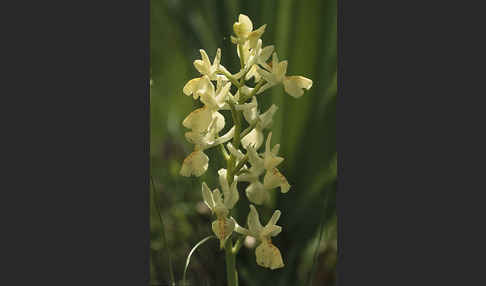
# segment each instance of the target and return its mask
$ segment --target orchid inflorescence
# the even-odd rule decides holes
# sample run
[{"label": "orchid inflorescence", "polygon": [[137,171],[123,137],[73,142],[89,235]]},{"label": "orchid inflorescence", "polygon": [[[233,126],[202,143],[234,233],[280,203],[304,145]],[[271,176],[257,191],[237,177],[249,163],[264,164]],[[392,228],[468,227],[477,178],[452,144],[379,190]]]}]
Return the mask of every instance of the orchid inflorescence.
[{"label": "orchid inflorescence", "polygon": [[[263,153],[258,153],[264,142],[264,131],[271,127],[273,116],[279,108],[274,104],[264,112],[260,113],[256,96],[277,85],[282,84],[286,93],[295,98],[301,97],[305,89],[310,90],[313,80],[300,76],[286,76],[288,61],[279,61],[273,45],[262,47],[261,37],[265,30],[266,24],[253,31],[253,22],[246,15],[240,14],[238,20],[233,26],[235,36],[231,36],[231,42],[235,44],[241,67],[239,72],[232,74],[221,64],[221,49],[217,49],[216,55],[212,64],[205,50],[200,50],[202,60],[194,60],[194,66],[202,76],[190,80],[183,88],[183,93],[200,101],[205,105],[193,111],[183,120],[182,125],[191,130],[185,133],[186,139],[194,145],[194,151],[184,159],[180,173],[184,176],[200,176],[208,170],[209,158],[203,151],[220,145],[221,151],[227,163],[227,168],[222,168],[218,172],[221,189],[211,190],[205,182],[202,183],[202,193],[204,201],[216,218],[212,224],[212,229],[219,241],[222,250],[233,232],[253,237],[260,243],[255,252],[258,265],[272,269],[284,267],[283,259],[279,250],[271,241],[271,237],[281,233],[282,227],[275,224],[282,213],[277,209],[266,225],[262,227],[256,207],[251,204],[247,222],[248,229],[239,225],[234,218],[230,216],[230,211],[239,200],[237,184],[241,182],[249,182],[245,192],[248,200],[255,205],[261,205],[270,199],[270,192],[279,186],[281,193],[289,192],[290,185],[285,177],[276,167],[285,159],[278,156],[279,144],[271,146],[272,131],[268,133]],[[234,126],[222,135],[218,134],[225,128],[225,117],[219,112],[224,110],[231,111]],[[242,131],[242,117],[247,121],[249,127]],[[255,83],[253,87],[246,85],[252,77]],[[233,85],[237,90],[235,94],[230,93]]]}]

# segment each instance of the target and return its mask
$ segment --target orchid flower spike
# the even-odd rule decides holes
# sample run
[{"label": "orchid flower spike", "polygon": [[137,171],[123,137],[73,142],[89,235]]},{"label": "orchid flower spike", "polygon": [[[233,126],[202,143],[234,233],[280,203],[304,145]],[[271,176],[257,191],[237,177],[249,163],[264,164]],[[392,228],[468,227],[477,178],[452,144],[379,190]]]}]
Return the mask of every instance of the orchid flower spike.
[{"label": "orchid flower spike", "polygon": [[[286,93],[295,98],[299,98],[312,87],[313,81],[302,76],[287,76],[288,61],[279,61],[274,45],[263,46],[262,36],[265,30],[266,24],[254,30],[252,21],[245,14],[238,14],[238,21],[234,23],[231,41],[235,44],[241,67],[236,73],[229,72],[221,63],[221,49],[217,49],[212,63],[206,51],[200,49],[201,59],[194,60],[193,64],[200,76],[189,80],[184,86],[182,90],[185,95],[199,101],[203,106],[196,109],[183,119],[182,124],[187,130],[184,134],[187,141],[193,144],[193,150],[184,160],[179,174],[183,176],[202,176],[209,168],[209,158],[204,152],[208,149],[220,145],[222,155],[227,164],[227,169],[222,168],[218,170],[219,187],[212,191],[204,181],[202,185],[202,194],[204,202],[215,217],[211,224],[212,230],[220,242],[220,249],[223,249],[228,241],[232,245],[231,236],[234,232],[254,238],[260,243],[255,250],[257,264],[273,270],[285,266],[280,251],[272,242],[272,238],[282,232],[282,227],[276,224],[281,214],[279,210],[275,211],[265,227],[261,225],[258,212],[254,205],[261,205],[270,200],[270,192],[279,187],[282,194],[288,192],[291,187],[286,178],[277,168],[285,159],[278,155],[280,144],[272,145],[272,132],[269,132],[265,140],[264,131],[270,128],[278,108],[274,103],[265,112],[260,113],[257,96],[273,86],[282,84]],[[236,206],[240,197],[237,186],[238,182],[248,182],[245,193],[251,203],[247,221],[248,229],[239,225],[230,215],[230,211]],[[228,131],[220,135],[225,128],[226,122],[223,111],[230,111],[233,125]],[[241,114],[248,123],[248,127],[242,126]],[[230,249],[234,256],[238,251],[239,245]],[[262,154],[258,151],[265,141],[265,149]],[[253,78],[254,83],[247,83]]]}]

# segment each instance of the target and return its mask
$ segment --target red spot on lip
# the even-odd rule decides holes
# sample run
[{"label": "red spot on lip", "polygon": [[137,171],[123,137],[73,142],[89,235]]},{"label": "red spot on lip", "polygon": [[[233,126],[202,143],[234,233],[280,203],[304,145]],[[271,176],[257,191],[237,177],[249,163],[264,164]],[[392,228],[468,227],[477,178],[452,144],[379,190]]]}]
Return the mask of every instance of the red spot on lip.
[{"label": "red spot on lip", "polygon": [[219,223],[220,231],[219,235],[220,234],[221,239],[224,239],[225,235],[224,225],[224,221],[223,219],[219,219],[218,221]]}]

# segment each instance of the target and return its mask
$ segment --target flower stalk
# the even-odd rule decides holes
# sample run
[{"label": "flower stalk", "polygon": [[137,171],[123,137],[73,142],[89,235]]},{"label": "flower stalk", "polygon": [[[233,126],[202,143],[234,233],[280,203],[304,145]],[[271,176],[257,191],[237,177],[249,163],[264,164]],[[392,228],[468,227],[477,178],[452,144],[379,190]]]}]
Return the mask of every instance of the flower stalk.
[{"label": "flower stalk", "polygon": [[237,286],[237,280],[236,259],[236,253],[233,253],[233,248],[231,240],[226,241],[225,252],[226,268],[227,280],[228,286]]}]

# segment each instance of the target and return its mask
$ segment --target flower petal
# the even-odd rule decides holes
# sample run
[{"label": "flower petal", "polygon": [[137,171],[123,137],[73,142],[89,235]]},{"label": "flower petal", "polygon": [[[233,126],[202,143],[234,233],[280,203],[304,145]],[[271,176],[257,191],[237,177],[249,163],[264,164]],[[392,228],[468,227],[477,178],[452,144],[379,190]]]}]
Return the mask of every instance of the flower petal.
[{"label": "flower petal", "polygon": [[219,218],[212,223],[212,229],[214,233],[220,240],[220,249],[223,249],[226,241],[230,236],[234,230],[235,228],[235,221],[228,218]]},{"label": "flower petal", "polygon": [[262,182],[261,184],[258,180],[254,180],[256,181],[251,182],[245,191],[247,197],[249,201],[255,204],[260,205],[264,203],[266,201],[270,199],[270,195],[269,194],[264,188]]},{"label": "flower petal", "polygon": [[274,104],[272,104],[272,106],[266,111],[262,114],[261,113],[260,118],[261,122],[260,125],[262,129],[270,127],[273,121],[273,117],[276,112],[277,112],[278,108],[279,107]]},{"label": "flower petal", "polygon": [[272,270],[283,267],[284,265],[280,251],[277,247],[272,244],[268,242],[262,242],[256,249],[255,253],[257,262],[258,265],[272,269]]},{"label": "flower petal", "polygon": [[270,237],[278,235],[282,230],[281,226],[276,225],[276,223],[280,217],[281,213],[279,210],[275,210],[271,218],[263,229],[260,234],[260,237],[268,239]]},{"label": "flower petal", "polygon": [[301,97],[304,93],[303,89],[305,89],[309,90],[312,86],[312,80],[309,79],[301,76],[289,76],[285,78],[283,82],[284,86],[284,90],[290,95],[296,98],[297,98]]},{"label": "flower petal", "polygon": [[223,202],[223,199],[220,191],[218,190],[220,189],[215,189],[212,194],[213,194],[214,205],[214,209],[213,210],[217,217],[219,218],[223,218],[227,216],[229,212],[229,211],[226,207]]},{"label": "flower petal", "polygon": [[248,158],[249,161],[252,166],[252,169],[264,169],[264,159],[261,158],[254,147],[253,146],[249,146],[247,150]]},{"label": "flower petal", "polygon": [[214,203],[213,197],[211,191],[205,182],[203,182],[202,185],[202,189],[203,199],[206,205],[207,205],[212,212],[213,209],[215,204]]},{"label": "flower petal", "polygon": [[287,71],[288,61],[286,60],[281,62],[280,62],[277,67],[277,77],[279,81],[283,81]]},{"label": "flower petal", "polygon": [[210,109],[205,106],[192,111],[183,121],[182,124],[185,127],[194,131],[202,132],[207,130],[207,129],[211,123],[213,116],[213,115]]},{"label": "flower petal", "polygon": [[216,54],[212,67],[213,69],[217,69],[219,67],[221,60],[221,50],[222,49],[218,48]]},{"label": "flower petal", "polygon": [[239,17],[238,22],[234,23],[233,28],[234,31],[236,35],[240,38],[247,38],[249,34],[253,29],[253,26],[251,21],[249,17],[243,14],[240,14]]},{"label": "flower petal", "polygon": [[243,235],[249,235],[249,230],[239,225],[233,217],[230,217],[230,220],[231,218],[234,222],[235,224],[235,232],[239,233]]},{"label": "flower petal", "polygon": [[220,113],[216,111],[216,112],[213,113],[213,117],[214,123],[213,127],[215,128],[215,132],[216,134],[219,132],[224,128],[225,124],[225,120],[224,116]]},{"label": "flower petal", "polygon": [[259,60],[262,65],[266,64],[267,60],[271,57],[274,50],[274,48],[273,44],[262,49],[260,55]]},{"label": "flower petal", "polygon": [[227,208],[230,209],[235,205],[239,198],[239,194],[238,193],[236,183],[237,185],[237,176],[234,176],[234,178],[231,186],[230,188],[229,183],[227,179],[227,170],[225,169],[220,169],[219,171],[218,169],[219,181],[223,192],[224,198],[224,203]]},{"label": "flower petal", "polygon": [[270,170],[274,168],[281,163],[284,159],[284,158],[276,156],[273,153],[270,147],[272,133],[271,131],[268,135],[266,142],[264,157],[264,168],[268,170]]},{"label": "flower petal", "polygon": [[253,236],[257,237],[260,232],[263,228],[260,222],[258,213],[256,209],[253,205],[250,204],[250,211],[247,219],[247,223],[249,228],[249,230],[252,235]]},{"label": "flower petal", "polygon": [[246,150],[251,144],[257,150],[260,148],[263,143],[264,137],[263,132],[258,128],[254,128],[251,132],[244,136],[241,140],[242,145]]},{"label": "flower petal", "polygon": [[249,33],[248,38],[250,47],[253,48],[255,48],[257,44],[258,38],[259,40],[265,31],[266,25],[265,23],[264,25],[263,25],[257,29]]},{"label": "flower petal", "polygon": [[225,143],[233,138],[235,130],[235,126],[233,126],[228,132],[221,136],[215,139],[214,142],[213,146]]},{"label": "flower petal", "polygon": [[208,168],[208,165],[209,159],[206,154],[199,150],[200,151],[195,151],[190,154],[189,155],[189,156],[184,159],[181,170],[180,171],[180,175],[188,177],[192,175],[193,174],[198,177],[205,173]]},{"label": "flower petal", "polygon": [[204,88],[202,78],[203,80],[203,76],[202,77],[192,79],[188,82],[187,82],[183,88],[183,93],[188,96],[193,95],[194,99],[197,99],[199,95],[195,92],[202,88]]},{"label": "flower petal", "polygon": [[252,99],[251,104],[254,104],[252,108],[246,109],[243,111],[243,115],[246,121],[250,124],[251,124],[257,119],[259,114],[258,109],[258,103],[256,98],[255,95]]},{"label": "flower petal", "polygon": [[285,193],[289,191],[290,187],[290,186],[286,178],[281,174],[277,168],[273,168],[273,169],[267,171],[264,177],[264,185],[265,189],[272,189],[276,187],[280,187],[282,193]]}]

